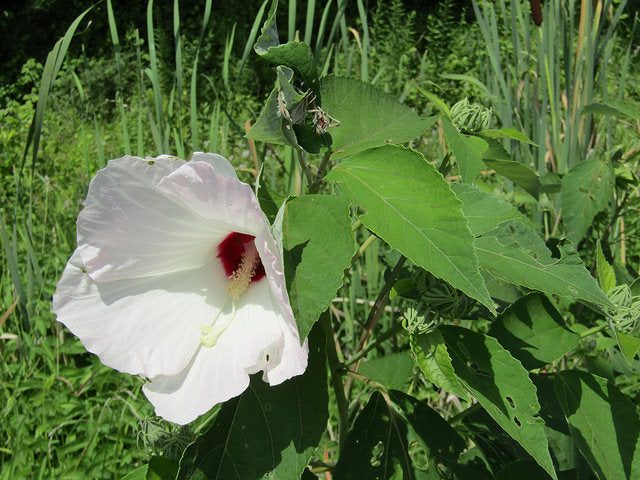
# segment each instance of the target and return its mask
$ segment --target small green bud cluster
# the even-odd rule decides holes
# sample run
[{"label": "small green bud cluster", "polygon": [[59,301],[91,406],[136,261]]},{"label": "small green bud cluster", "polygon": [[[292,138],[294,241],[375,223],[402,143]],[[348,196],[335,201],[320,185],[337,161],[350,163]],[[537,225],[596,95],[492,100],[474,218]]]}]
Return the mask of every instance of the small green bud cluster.
[{"label": "small green bud cluster", "polygon": [[452,124],[461,132],[471,134],[478,133],[489,128],[491,122],[492,114],[491,109],[486,108],[476,103],[472,103],[466,98],[456,103],[451,109]]},{"label": "small green bud cluster", "polygon": [[468,297],[451,286],[423,270],[419,270],[413,274],[411,280],[412,286],[418,293],[415,306],[410,307],[405,310],[402,322],[404,328],[411,333],[423,334],[435,330],[443,320],[464,317],[472,305]]},{"label": "small green bud cluster", "polygon": [[633,296],[631,290],[628,285],[622,284],[611,289],[607,294],[612,303],[616,306],[608,312],[609,319],[616,330],[630,334],[637,332],[640,325],[640,296]]}]

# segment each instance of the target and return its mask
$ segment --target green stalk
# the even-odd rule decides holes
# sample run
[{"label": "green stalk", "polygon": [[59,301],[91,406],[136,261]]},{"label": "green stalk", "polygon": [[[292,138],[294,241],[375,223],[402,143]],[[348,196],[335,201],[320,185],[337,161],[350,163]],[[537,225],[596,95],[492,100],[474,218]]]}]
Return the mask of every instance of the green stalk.
[{"label": "green stalk", "polygon": [[321,315],[320,322],[322,323],[325,334],[325,342],[327,355],[327,359],[329,364],[331,380],[338,408],[338,421],[339,445],[340,451],[345,446],[348,429],[348,403],[345,392],[345,387],[342,380],[341,365],[338,357],[333,330],[329,313],[326,311]]}]

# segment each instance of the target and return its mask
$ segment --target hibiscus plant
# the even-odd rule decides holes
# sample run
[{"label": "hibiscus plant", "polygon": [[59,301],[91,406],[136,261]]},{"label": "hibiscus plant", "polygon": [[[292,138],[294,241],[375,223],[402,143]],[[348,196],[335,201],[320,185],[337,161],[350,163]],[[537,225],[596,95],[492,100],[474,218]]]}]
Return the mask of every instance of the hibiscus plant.
[{"label": "hibiscus plant", "polygon": [[[616,286],[604,257],[598,263],[599,282],[590,274],[570,240],[542,238],[535,223],[503,196],[475,184],[480,173],[487,169],[539,202],[554,188],[530,168],[511,159],[508,148],[516,142],[532,142],[522,133],[509,129],[491,129],[491,112],[465,100],[451,108],[425,91],[440,113],[425,119],[389,95],[357,79],[321,75],[309,45],[299,42],[278,43],[275,0],[254,50],[275,67],[276,85],[247,137],[253,141],[285,146],[293,150],[304,183],[298,196],[283,196],[259,174],[254,188],[240,181],[231,165],[219,155],[196,152],[189,162],[165,155],[154,158],[125,157],[112,161],[93,178],[78,224],[78,245],[59,283],[52,307],[59,318],[107,366],[145,378],[144,392],[160,417],[184,425],[210,412],[206,425],[178,462],[159,456],[131,474],[131,478],[312,479],[317,474],[334,479],[513,478],[514,472],[528,472],[526,478],[559,478],[570,451],[601,478],[631,478],[625,453],[609,447],[625,424],[638,430],[639,418],[631,401],[611,382],[560,360],[592,334],[611,327],[611,338],[618,339],[614,326],[604,321],[581,331],[565,321],[558,308],[593,312],[594,318],[609,319],[617,307],[607,292]],[[355,281],[351,273],[375,241],[385,254],[383,280],[369,306],[366,322],[357,325],[334,305],[344,284]],[[410,145],[434,125],[441,129],[445,154],[440,159],[427,159]],[[600,417],[597,430],[588,419]]]}]

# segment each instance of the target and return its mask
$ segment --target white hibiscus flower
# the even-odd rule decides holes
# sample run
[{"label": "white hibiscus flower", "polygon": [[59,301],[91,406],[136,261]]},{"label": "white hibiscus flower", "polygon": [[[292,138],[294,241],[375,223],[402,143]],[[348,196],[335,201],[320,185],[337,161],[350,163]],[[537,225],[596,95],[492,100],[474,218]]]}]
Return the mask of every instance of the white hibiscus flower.
[{"label": "white hibiscus flower", "polygon": [[285,286],[280,246],[271,234],[268,223],[251,188],[238,180],[232,166],[220,155],[196,153],[188,163],[168,156],[147,159],[125,157],[112,161],[92,179],[84,208],[77,220],[78,247],[66,266],[53,300],[53,309],[59,319],[106,365],[126,373],[142,375],[151,381],[142,388],[159,415],[172,422],[184,424],[193,420],[216,404],[241,394],[249,385],[249,375],[263,370],[263,379],[273,386],[305,371],[308,353],[306,341],[301,345]]}]

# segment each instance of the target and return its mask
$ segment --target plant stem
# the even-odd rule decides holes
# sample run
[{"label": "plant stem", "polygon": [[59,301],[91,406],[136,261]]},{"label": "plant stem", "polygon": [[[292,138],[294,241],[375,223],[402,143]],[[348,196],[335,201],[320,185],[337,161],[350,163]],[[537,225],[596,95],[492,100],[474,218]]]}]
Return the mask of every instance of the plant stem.
[{"label": "plant stem", "polygon": [[342,381],[342,374],[340,370],[342,366],[338,358],[334,334],[329,313],[326,310],[321,316],[320,320],[324,328],[326,339],[327,357],[329,364],[332,384],[336,399],[338,410],[338,425],[339,445],[340,451],[344,447],[347,431],[348,433],[348,403],[345,392],[345,387]]},{"label": "plant stem", "polygon": [[581,338],[584,338],[599,332],[609,327],[610,326],[606,323],[600,325],[586,330],[579,334]]},{"label": "plant stem", "polygon": [[454,416],[448,419],[447,422],[451,425],[456,423],[462,420],[468,416],[482,409],[482,405],[480,403],[476,403],[471,406],[465,410]]},{"label": "plant stem", "polygon": [[313,184],[313,176],[310,170],[310,168],[306,161],[305,155],[301,150],[295,149],[296,154],[302,171],[307,181],[307,185],[309,186],[309,193],[314,193],[310,190]]},{"label": "plant stem", "polygon": [[393,326],[373,340],[361,351],[342,364],[342,367],[345,368],[351,365],[356,362],[362,358],[371,350],[383,342],[397,333],[402,330],[402,323],[395,323]]},{"label": "plant stem", "polygon": [[324,155],[318,168],[318,170],[313,180],[310,184],[309,189],[309,193],[314,194],[312,193],[317,193],[321,185],[324,178],[325,172],[326,167],[329,161],[331,154],[331,150],[327,150]]},{"label": "plant stem", "polygon": [[[407,258],[403,254],[397,262],[379,294],[370,312],[363,332],[360,339],[356,354],[357,355],[365,348],[388,301],[389,294],[397,276]],[[351,376],[345,383],[345,390],[349,393],[352,382]],[[357,362],[353,370],[356,373],[358,369],[361,361],[361,357]]]}]

